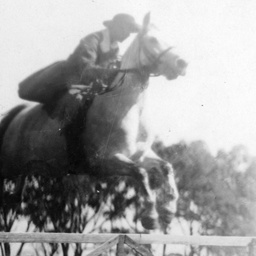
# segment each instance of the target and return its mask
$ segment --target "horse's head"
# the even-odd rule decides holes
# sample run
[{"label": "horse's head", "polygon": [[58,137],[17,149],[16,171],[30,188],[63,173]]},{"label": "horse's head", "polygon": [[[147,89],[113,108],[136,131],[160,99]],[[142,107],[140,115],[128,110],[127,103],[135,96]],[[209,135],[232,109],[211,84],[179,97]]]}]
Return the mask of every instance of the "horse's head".
[{"label": "horse's head", "polygon": [[149,182],[150,188],[155,197],[155,205],[151,202],[145,202],[145,210],[142,216],[142,224],[145,228],[149,229],[153,229],[159,227],[164,227],[170,223],[173,218],[175,214],[177,209],[178,191],[175,180],[174,173],[172,166],[167,162],[163,160],[159,159],[154,159],[148,158],[143,160],[142,166],[146,169],[149,178]]},{"label": "horse's head", "polygon": [[138,46],[137,50],[139,51],[137,62],[138,68],[145,72],[149,74],[156,74],[165,76],[168,80],[175,79],[180,75],[184,76],[186,72],[187,62],[174,53],[174,48],[166,43],[165,41],[160,39],[161,38],[161,34],[154,26],[150,24],[150,14],[147,14],[144,18],[143,25],[141,30],[137,36],[137,40]]}]

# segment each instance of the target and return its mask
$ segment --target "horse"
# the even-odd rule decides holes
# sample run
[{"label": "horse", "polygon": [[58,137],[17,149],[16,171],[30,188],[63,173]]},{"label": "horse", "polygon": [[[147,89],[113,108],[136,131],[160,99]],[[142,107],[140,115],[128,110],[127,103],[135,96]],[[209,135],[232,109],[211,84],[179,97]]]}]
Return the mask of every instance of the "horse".
[{"label": "horse", "polygon": [[[147,229],[154,229],[159,226],[159,218],[163,217],[169,223],[176,210],[176,205],[178,197],[178,192],[175,181],[174,172],[171,164],[160,158],[151,148],[155,138],[150,129],[150,125],[145,117],[143,109],[147,95],[147,90],[149,83],[149,79],[152,74],[164,76],[168,80],[173,80],[185,74],[187,63],[174,52],[172,47],[163,40],[159,40],[158,31],[150,22],[150,14],[144,16],[141,30],[123,55],[120,69],[106,92],[95,97],[84,115],[84,128],[80,138],[84,155],[82,160],[72,173],[79,174],[84,174],[102,177],[117,176],[131,176],[140,189],[144,199],[144,212],[141,217],[142,225]],[[60,121],[50,118],[42,103],[32,107],[25,107],[8,119],[8,125],[2,133],[1,158],[1,180],[7,178],[24,177],[34,172],[49,176],[64,176],[70,173],[70,164],[67,152],[67,142],[62,133]]]}]

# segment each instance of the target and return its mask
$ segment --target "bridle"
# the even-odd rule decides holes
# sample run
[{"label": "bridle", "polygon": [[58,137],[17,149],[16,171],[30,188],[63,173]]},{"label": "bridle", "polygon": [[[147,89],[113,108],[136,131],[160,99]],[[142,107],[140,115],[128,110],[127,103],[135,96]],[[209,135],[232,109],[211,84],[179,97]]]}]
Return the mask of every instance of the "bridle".
[{"label": "bridle", "polygon": [[[123,84],[126,74],[131,73],[138,74],[141,78],[142,80],[147,81],[148,77],[155,77],[160,76],[160,74],[156,72],[156,68],[159,63],[160,62],[162,57],[170,51],[173,47],[168,47],[168,48],[164,50],[156,56],[151,53],[147,48],[144,43],[142,39],[144,35],[139,35],[139,55],[138,53],[139,59],[139,66],[135,68],[129,68],[125,69],[117,68],[115,69],[117,73],[123,73],[123,74],[118,82],[118,84],[113,85],[108,88],[106,92],[112,91],[115,88],[119,87]],[[141,59],[140,57],[142,52],[144,53],[151,63],[150,65],[145,65],[141,63]],[[147,86],[143,86],[144,89]]]},{"label": "bridle", "polygon": [[152,60],[150,65],[143,65],[139,57],[139,67],[135,68],[121,69],[117,69],[117,72],[126,73],[139,73],[143,75],[144,77],[145,75],[152,76],[160,76],[160,74],[155,72],[156,68],[159,63],[161,58],[170,51],[173,47],[169,47],[157,55],[159,56],[154,56],[147,48],[143,42],[142,37],[143,36],[140,36],[139,41],[140,41],[139,55],[140,56],[142,51],[146,55],[149,60]]},{"label": "bridle", "polygon": [[[149,76],[160,76],[160,74],[155,72],[157,66],[160,62],[161,58],[166,54],[173,48],[171,47],[169,47],[161,52],[157,57],[155,57],[150,53],[146,47],[143,49],[144,53],[147,52],[150,54],[151,54],[151,59],[153,59],[153,61],[151,65],[149,66],[142,66],[142,69],[146,70],[148,72]],[[149,54],[147,57],[150,56]]]}]

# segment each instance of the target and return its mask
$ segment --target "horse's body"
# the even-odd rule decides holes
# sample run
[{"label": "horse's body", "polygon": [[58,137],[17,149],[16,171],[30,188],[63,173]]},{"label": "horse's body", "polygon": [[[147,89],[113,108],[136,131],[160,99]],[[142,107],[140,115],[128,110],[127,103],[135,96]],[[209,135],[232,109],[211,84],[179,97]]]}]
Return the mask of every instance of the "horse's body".
[{"label": "horse's body", "polygon": [[[144,101],[150,72],[158,73],[170,79],[174,79],[183,74],[187,64],[176,55],[172,53],[169,47],[161,42],[149,32],[149,17],[145,17],[143,31],[136,38],[123,57],[121,69],[129,71],[133,69],[137,71],[124,73],[120,72],[115,79],[109,92],[102,95],[96,96],[86,115],[85,128],[81,138],[84,146],[84,152],[86,157],[76,169],[75,172],[102,176],[117,175],[134,177],[145,196],[145,203],[147,210],[144,215],[143,225],[148,229],[154,226],[149,223],[152,219],[156,220],[161,213],[156,211],[157,205],[165,209],[165,214],[175,212],[176,201],[178,196],[171,165],[161,159],[151,150],[152,138],[146,120],[143,116]],[[35,107],[23,109],[19,114],[14,117],[4,135],[2,149],[2,165],[1,176],[6,177],[15,177],[19,175],[25,175],[36,170],[47,175],[59,176],[68,174],[70,166],[66,149],[66,140],[62,134],[60,123],[55,119],[50,119],[42,104]],[[154,173],[161,173],[158,185],[153,185]]]}]

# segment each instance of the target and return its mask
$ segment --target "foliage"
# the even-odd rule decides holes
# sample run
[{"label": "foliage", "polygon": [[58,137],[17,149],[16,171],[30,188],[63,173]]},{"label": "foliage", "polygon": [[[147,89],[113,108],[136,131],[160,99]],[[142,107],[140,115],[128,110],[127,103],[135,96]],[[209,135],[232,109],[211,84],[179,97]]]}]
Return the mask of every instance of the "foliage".
[{"label": "foliage", "polygon": [[[169,147],[165,147],[160,143],[156,143],[155,148],[160,156],[173,164],[176,174],[180,197],[178,207],[177,217],[187,221],[190,228],[190,235],[196,234],[207,235],[252,236],[256,234],[256,218],[254,214],[256,207],[256,158],[251,157],[243,146],[235,146],[228,154],[223,151],[219,151],[216,157],[212,156],[207,147],[201,140],[187,145],[183,142]],[[222,255],[213,248],[207,248],[213,252]],[[234,251],[229,250],[230,255],[236,255]]]},{"label": "foliage", "polygon": [[[189,234],[236,236],[256,236],[256,220],[254,214],[256,207],[256,158],[250,156],[243,146],[236,146],[229,152],[219,151],[216,157],[212,155],[203,141],[197,141],[189,144],[183,142],[167,147],[159,142],[154,145],[155,151],[163,158],[172,163],[176,172],[177,182],[180,196],[176,218],[186,222],[188,226]],[[87,233],[94,232],[145,232],[138,221],[138,217],[142,210],[140,192],[134,181],[130,178],[123,178],[117,177],[97,179],[92,177],[71,175],[63,178],[50,178],[39,176],[30,176],[26,178],[23,194],[23,200],[21,206],[10,204],[6,205],[2,210],[0,218],[0,227],[2,231],[11,231],[15,221],[21,216],[25,216],[29,220],[28,229],[32,222],[36,231],[45,232]],[[57,253],[80,256],[87,245],[75,244],[52,244],[48,246],[42,245],[35,247],[36,252],[42,251],[44,255],[49,256]],[[241,255],[245,252],[234,249],[225,250],[221,248],[198,248],[190,247],[190,255],[198,255],[206,251],[212,255]],[[9,250],[8,246],[1,248],[3,254]],[[11,195],[5,194],[6,201],[11,201]],[[21,252],[23,244],[18,251]],[[9,186],[13,183],[5,183]]]},{"label": "foliage", "polygon": [[[140,210],[141,210],[139,193],[136,189],[132,180],[128,178],[124,178],[114,177],[102,180],[83,175],[70,175],[63,178],[50,178],[39,176],[31,176],[26,179],[26,185],[23,193],[22,214],[28,217],[40,232],[80,233],[107,232],[137,232],[136,224]],[[71,251],[77,256],[82,254],[87,245],[77,244],[62,244],[59,246],[53,243],[49,248],[43,245],[35,249],[43,251],[45,255],[52,255],[57,252],[61,252],[65,256]],[[128,209],[135,209],[138,211],[134,213],[134,219],[128,224],[127,219]]]},{"label": "foliage", "polygon": [[[6,180],[3,185],[4,185],[4,190],[5,192],[3,197],[1,200],[3,205],[0,209],[0,231],[3,232],[11,232],[14,226],[20,221],[20,217],[22,212],[21,209],[21,205],[16,203],[17,198],[13,195],[12,191],[15,186],[14,182],[11,180]],[[8,256],[11,255],[11,248],[10,244],[6,243],[1,243],[0,246],[0,255],[4,256]],[[16,255],[20,255],[21,252],[25,244],[23,242],[18,248],[16,254]],[[26,231],[28,231],[31,225],[31,221],[28,221],[27,224]]]}]

